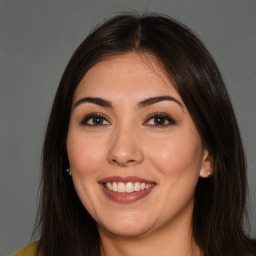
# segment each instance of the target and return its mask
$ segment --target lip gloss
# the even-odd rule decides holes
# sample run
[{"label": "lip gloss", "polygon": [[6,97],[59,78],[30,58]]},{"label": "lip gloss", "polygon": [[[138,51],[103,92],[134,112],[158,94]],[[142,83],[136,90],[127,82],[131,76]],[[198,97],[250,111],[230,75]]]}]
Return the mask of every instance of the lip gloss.
[{"label": "lip gloss", "polygon": [[[144,179],[134,176],[123,177],[117,176],[111,176],[113,177],[108,177],[101,180],[99,183],[103,191],[108,198],[118,203],[132,203],[141,199],[145,197],[150,193],[151,193],[154,188],[156,184],[155,182]],[[147,189],[136,191],[129,193],[121,192],[115,192],[106,188],[104,184],[108,183],[106,182],[121,182],[125,183],[132,182],[134,183],[137,182],[149,184],[154,184],[153,186]]]}]

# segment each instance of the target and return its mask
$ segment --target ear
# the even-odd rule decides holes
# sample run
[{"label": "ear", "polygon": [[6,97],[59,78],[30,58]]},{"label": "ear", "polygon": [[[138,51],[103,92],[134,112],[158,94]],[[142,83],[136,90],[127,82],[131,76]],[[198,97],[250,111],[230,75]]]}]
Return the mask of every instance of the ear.
[{"label": "ear", "polygon": [[213,175],[214,164],[213,163],[213,159],[211,155],[207,149],[204,149],[203,154],[201,166],[200,173],[200,177],[203,178],[207,178]]}]

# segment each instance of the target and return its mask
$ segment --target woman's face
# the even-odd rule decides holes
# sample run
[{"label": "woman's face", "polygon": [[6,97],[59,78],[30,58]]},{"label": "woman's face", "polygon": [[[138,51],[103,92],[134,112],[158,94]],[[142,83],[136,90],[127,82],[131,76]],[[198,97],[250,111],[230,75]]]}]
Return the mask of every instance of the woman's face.
[{"label": "woman's face", "polygon": [[199,176],[206,177],[211,168],[211,162],[207,151],[202,146],[201,140],[196,128],[181,98],[173,85],[150,55],[129,53],[112,57],[97,64],[90,69],[83,78],[75,91],[67,140],[67,148],[74,185],[81,202],[98,224],[100,233],[105,231],[122,236],[135,236],[166,229],[176,224],[186,223],[190,224],[194,202],[194,192]]}]

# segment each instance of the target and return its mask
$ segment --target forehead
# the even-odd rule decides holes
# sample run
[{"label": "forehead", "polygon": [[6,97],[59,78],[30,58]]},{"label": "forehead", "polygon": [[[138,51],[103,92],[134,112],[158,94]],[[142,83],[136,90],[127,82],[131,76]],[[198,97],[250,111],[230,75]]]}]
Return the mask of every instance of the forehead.
[{"label": "forehead", "polygon": [[161,66],[158,60],[153,55],[142,53],[134,53],[129,53],[113,56],[101,61],[93,66],[84,76],[78,85],[75,92],[74,99],[75,101],[81,96],[85,96],[87,95],[101,97],[106,97],[106,95],[113,97],[120,95],[138,97],[138,99],[145,97],[152,97],[158,94],[166,94],[176,96],[180,101],[181,99],[173,84],[167,74]]}]

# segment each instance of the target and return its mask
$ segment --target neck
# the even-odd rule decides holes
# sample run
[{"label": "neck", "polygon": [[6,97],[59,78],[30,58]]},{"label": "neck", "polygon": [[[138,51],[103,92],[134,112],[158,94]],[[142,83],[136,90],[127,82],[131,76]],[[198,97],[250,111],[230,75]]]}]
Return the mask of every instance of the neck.
[{"label": "neck", "polygon": [[167,226],[151,233],[150,231],[143,234],[139,236],[133,237],[129,237],[119,236],[112,234],[100,227],[99,226],[99,230],[101,241],[101,256],[132,256],[137,255],[141,256],[152,255],[165,256],[169,255],[182,256],[201,256],[203,255],[194,240],[192,233],[191,220],[187,220],[177,225],[171,225],[174,227]]}]

